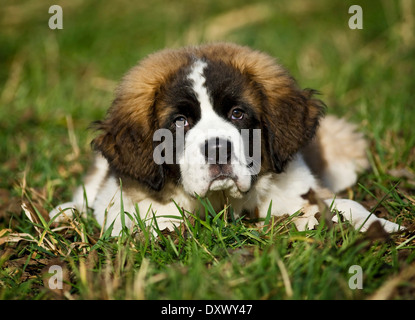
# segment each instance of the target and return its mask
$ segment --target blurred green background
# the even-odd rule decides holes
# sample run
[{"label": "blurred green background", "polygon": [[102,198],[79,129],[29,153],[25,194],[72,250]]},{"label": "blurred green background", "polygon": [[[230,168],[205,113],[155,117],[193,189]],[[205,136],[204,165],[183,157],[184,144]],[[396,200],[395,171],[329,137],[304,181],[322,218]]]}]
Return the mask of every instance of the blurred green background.
[{"label": "blurred green background", "polygon": [[[306,0],[266,1],[211,0],[161,1],[100,1],[88,0],[42,1],[2,0],[0,15],[0,188],[3,195],[0,205],[4,207],[8,196],[18,194],[27,186],[39,190],[46,202],[56,204],[70,197],[70,191],[79,181],[91,157],[89,143],[93,134],[88,128],[89,123],[103,117],[112,100],[114,87],[124,73],[146,55],[159,49],[213,41],[231,41],[265,51],[274,56],[290,70],[301,86],[319,90],[331,113],[344,116],[362,125],[363,130],[370,140],[371,159],[374,171],[367,181],[384,182],[387,174],[394,170],[413,179],[415,151],[415,77],[414,2],[410,0],[356,1]],[[49,6],[59,4],[63,10],[63,30],[52,30],[48,28]],[[351,15],[347,12],[352,4],[359,4],[363,10],[363,30],[352,30],[347,26]]]}]

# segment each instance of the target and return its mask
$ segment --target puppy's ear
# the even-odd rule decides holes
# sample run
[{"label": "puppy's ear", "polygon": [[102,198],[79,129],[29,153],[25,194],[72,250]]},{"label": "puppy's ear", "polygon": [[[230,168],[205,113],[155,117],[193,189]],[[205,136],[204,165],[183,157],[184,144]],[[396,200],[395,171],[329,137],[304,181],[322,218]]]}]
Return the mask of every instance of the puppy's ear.
[{"label": "puppy's ear", "polygon": [[163,166],[156,163],[153,158],[154,145],[153,138],[155,131],[159,128],[158,119],[160,110],[157,110],[157,100],[163,86],[181,67],[187,63],[189,58],[186,50],[162,50],[147,57],[125,75],[116,91],[116,97],[104,121],[96,123],[96,127],[102,133],[92,141],[93,147],[101,152],[108,161],[112,169],[122,176],[126,176],[137,180],[157,191],[161,190],[165,182],[165,174]]},{"label": "puppy's ear", "polygon": [[162,166],[155,163],[153,159],[153,143],[152,136],[153,129],[148,127],[151,123],[149,120],[139,119],[141,121],[135,121],[122,113],[117,105],[118,101],[116,100],[111,108],[107,117],[104,121],[96,122],[95,126],[101,133],[91,142],[94,149],[100,151],[107,160],[113,170],[122,177],[128,177],[139,181],[147,185],[152,189],[157,191],[161,190],[164,185],[164,171]]},{"label": "puppy's ear", "polygon": [[292,85],[281,90],[268,94],[268,98],[264,122],[265,134],[269,153],[274,170],[278,173],[282,172],[285,166],[290,159],[314,137],[320,118],[324,114],[325,106],[323,102],[312,97],[317,91],[309,89],[301,90]]}]

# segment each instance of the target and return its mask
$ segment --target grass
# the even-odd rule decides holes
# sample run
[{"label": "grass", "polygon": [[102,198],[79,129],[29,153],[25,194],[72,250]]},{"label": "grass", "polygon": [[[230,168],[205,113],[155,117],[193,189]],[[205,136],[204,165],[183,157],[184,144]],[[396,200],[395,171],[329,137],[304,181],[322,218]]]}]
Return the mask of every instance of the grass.
[{"label": "grass", "polygon": [[[215,213],[205,201],[206,220],[185,215],[180,207],[174,215],[183,216],[183,225],[172,233],[149,230],[136,212],[128,212],[136,222],[136,228],[113,238],[99,227],[90,212],[86,217],[77,216],[71,224],[57,227],[47,219],[47,212],[55,205],[69,200],[74,187],[80,184],[91,159],[89,143],[94,133],[86,129],[91,122],[103,117],[113,98],[113,89],[122,75],[141,58],[158,49],[216,40],[233,41],[263,50],[279,58],[302,86],[320,90],[330,112],[344,116],[359,124],[371,144],[367,151],[373,169],[362,175],[357,186],[338,196],[354,198],[379,216],[398,221],[411,229],[415,216],[415,111],[413,104],[415,81],[414,7],[411,1],[321,1],[314,3],[302,0],[288,1],[184,1],[174,3],[158,0],[136,4],[125,1],[114,4],[95,1],[61,1],[64,14],[63,30],[49,30],[48,25],[50,1],[17,1],[5,0],[0,16],[0,190],[0,299],[367,299],[371,298],[412,299],[415,291],[415,240],[412,232],[385,236],[379,229],[362,235],[342,222],[331,229],[322,224],[315,230],[298,232],[288,218],[268,217],[261,227],[254,221],[233,218],[231,208]],[[359,3],[363,8],[364,30],[348,29],[348,7]],[[63,289],[50,289],[48,269],[54,265],[62,266]],[[349,281],[353,274],[348,271],[355,264],[363,270],[363,289],[350,289]]]}]

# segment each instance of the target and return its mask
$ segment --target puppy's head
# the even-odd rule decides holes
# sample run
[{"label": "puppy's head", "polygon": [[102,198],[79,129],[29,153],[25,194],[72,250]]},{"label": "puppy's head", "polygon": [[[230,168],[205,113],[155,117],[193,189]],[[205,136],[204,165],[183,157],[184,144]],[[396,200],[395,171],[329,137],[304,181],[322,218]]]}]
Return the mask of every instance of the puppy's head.
[{"label": "puppy's head", "polygon": [[180,184],[191,195],[198,194],[202,196],[218,190],[228,191],[228,196],[237,197],[250,190],[257,176],[267,172],[281,173],[288,161],[313,137],[323,110],[323,103],[313,98],[314,90],[300,90],[290,74],[267,55],[241,46],[229,44],[213,44],[204,46],[174,50],[165,50],[148,57],[126,75],[117,90],[115,99],[105,119],[97,124],[101,133],[92,143],[106,157],[112,169],[120,175],[135,179],[155,190],[161,190],[166,180]]}]

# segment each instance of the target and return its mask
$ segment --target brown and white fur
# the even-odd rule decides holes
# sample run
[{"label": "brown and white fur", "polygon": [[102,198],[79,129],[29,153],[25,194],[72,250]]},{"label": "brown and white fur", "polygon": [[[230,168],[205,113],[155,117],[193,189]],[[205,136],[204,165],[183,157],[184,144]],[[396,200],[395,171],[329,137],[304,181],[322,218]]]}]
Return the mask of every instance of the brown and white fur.
[{"label": "brown and white fur", "polygon": [[[365,230],[375,221],[380,221],[388,232],[399,230],[399,225],[370,214],[364,207],[352,200],[335,198],[334,194],[354,184],[360,171],[368,168],[365,140],[352,124],[332,116],[323,118],[324,104],[314,97],[316,91],[308,89],[302,90],[288,72],[272,58],[264,53],[234,44],[219,43],[173,50],[164,50],[151,55],[127,73],[116,91],[116,97],[105,119],[94,124],[100,134],[91,142],[97,153],[94,165],[84,184],[87,201],[99,223],[107,227],[114,222],[112,234],[117,235],[121,229],[120,211],[121,207],[120,181],[122,181],[123,210],[132,214],[137,210],[143,219],[150,218],[155,214],[160,229],[171,228],[181,222],[171,217],[178,214],[177,206],[196,213],[201,207],[196,195],[208,198],[216,210],[222,210],[226,204],[233,208],[235,215],[266,216],[271,202],[272,215],[294,214],[300,210],[304,213],[293,220],[299,230],[314,227],[318,222],[315,215],[320,209],[302,196],[312,189],[330,206],[336,209],[356,227]],[[158,129],[168,129],[176,140],[179,130],[184,130],[185,138],[182,152],[174,149],[180,143],[173,141],[174,163],[157,163],[153,154],[161,142],[153,137]],[[73,201],[59,206],[49,214],[52,218],[67,207],[85,211],[84,189],[80,187],[75,193]],[[244,152],[256,143],[261,153],[255,173]],[[253,142],[251,136],[246,145],[241,137],[242,128],[252,133],[254,129],[260,129],[260,141]],[[228,156],[223,163],[208,157],[208,150],[220,151],[227,148]],[[127,225],[132,226],[133,222],[127,219]]]}]

